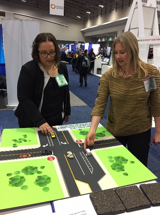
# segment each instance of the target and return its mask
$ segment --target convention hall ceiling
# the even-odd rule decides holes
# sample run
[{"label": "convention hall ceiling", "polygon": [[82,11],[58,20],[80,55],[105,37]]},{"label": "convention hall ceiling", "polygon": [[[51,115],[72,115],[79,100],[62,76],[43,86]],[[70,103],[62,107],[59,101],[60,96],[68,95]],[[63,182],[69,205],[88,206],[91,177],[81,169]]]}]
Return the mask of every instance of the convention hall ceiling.
[{"label": "convention hall ceiling", "polygon": [[[96,18],[97,16],[109,13],[113,10],[123,9],[123,7],[129,6],[132,4],[133,0],[64,0],[64,16],[69,17],[74,19],[78,19],[84,21],[88,20],[90,18]],[[28,6],[30,7],[37,8],[44,10],[49,12],[49,0],[1,0],[2,2],[4,1],[9,3],[10,2]],[[102,7],[103,4],[104,7]]]}]

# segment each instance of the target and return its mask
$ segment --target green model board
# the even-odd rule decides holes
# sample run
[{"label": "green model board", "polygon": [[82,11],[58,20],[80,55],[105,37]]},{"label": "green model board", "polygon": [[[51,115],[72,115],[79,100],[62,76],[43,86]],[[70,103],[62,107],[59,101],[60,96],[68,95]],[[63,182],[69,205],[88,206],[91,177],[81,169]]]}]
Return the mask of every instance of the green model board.
[{"label": "green model board", "polygon": [[[84,139],[85,139],[85,138],[89,131],[89,128],[84,128],[82,129],[78,129],[72,130],[72,132],[76,138],[77,140]],[[102,126],[99,126],[98,128],[97,126],[96,135],[95,139],[97,140],[99,138],[112,136],[113,135]]]},{"label": "green model board", "polygon": [[36,132],[35,128],[18,128],[14,129],[4,129],[3,131],[2,138],[1,142],[0,147],[11,147],[16,148],[20,146],[34,145],[38,145],[37,135]]},{"label": "green model board", "polygon": [[28,159],[20,160],[15,160],[3,162],[0,163],[0,170],[1,174],[0,181],[0,192],[1,198],[0,209],[10,208],[15,207],[43,202],[50,201],[54,199],[59,199],[64,198],[64,196],[58,176],[54,165],[54,161],[49,161],[46,156],[41,158]]},{"label": "green model board", "polygon": [[102,150],[95,150],[95,152],[98,157],[101,161],[112,177],[117,184],[119,186],[123,186],[131,184],[133,184],[150,180],[153,180],[157,178],[151,171],[147,168],[133,155],[123,146],[119,146],[121,147],[106,148]]}]

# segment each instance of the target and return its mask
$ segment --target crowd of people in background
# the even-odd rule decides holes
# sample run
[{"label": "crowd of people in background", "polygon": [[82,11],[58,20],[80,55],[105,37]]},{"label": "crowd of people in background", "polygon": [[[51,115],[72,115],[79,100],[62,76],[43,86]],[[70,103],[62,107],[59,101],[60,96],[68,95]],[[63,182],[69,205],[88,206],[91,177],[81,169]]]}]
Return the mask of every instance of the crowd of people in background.
[{"label": "crowd of people in background", "polygon": [[101,48],[99,47],[97,56],[105,57],[109,57],[107,54],[107,49],[105,48]]},{"label": "crowd of people in background", "polygon": [[[76,69],[76,62],[78,57],[80,53],[80,50],[82,50],[82,48],[76,48],[76,50],[74,51],[69,51],[67,47],[63,47],[60,49],[61,55],[61,61],[65,61],[72,64],[72,71],[77,72],[75,73],[79,73],[78,69]],[[88,53],[88,49],[87,52],[87,53],[89,57],[90,61],[91,62],[90,67],[87,71],[88,75],[89,74],[93,73],[94,67],[94,60],[97,58],[95,57],[100,58],[109,58],[110,56],[109,54],[108,56],[107,50],[108,49],[99,47],[98,49],[98,53],[96,54],[95,55],[94,50],[95,49],[91,48]],[[83,50],[83,56],[86,51],[86,50]]]},{"label": "crowd of people in background", "polygon": [[[60,49],[61,57],[61,61],[64,61],[69,63],[72,64],[72,71],[76,72],[74,73],[79,73],[79,79],[80,87],[83,86],[83,79],[85,88],[87,85],[87,74],[93,74],[94,72],[94,64],[96,57],[99,58],[106,58],[110,57],[107,54],[107,50],[108,49],[99,47],[98,52],[97,54],[94,53],[94,49],[92,47],[89,52],[89,54],[87,49],[85,50],[84,50],[81,48],[76,48],[76,50],[71,52],[72,51],[69,51],[67,47],[63,47]],[[86,66],[84,66],[84,56],[87,61],[88,62]]]}]

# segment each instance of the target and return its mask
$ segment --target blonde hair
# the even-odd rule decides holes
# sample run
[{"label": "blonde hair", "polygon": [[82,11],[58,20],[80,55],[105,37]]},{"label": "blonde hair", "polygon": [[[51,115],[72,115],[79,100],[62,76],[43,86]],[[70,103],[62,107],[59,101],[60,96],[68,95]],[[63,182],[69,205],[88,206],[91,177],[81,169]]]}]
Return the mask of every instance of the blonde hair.
[{"label": "blonde hair", "polygon": [[[115,58],[114,52],[116,44],[120,43],[124,49],[125,49],[129,56],[130,62],[127,64],[131,63],[132,66],[138,80],[141,76],[141,70],[144,74],[144,78],[147,74],[147,71],[142,68],[141,65],[141,61],[139,57],[139,48],[137,39],[134,35],[134,34],[129,31],[128,31],[119,35],[114,41],[112,45],[112,51],[113,49],[112,56],[113,70],[112,75],[117,78],[118,72],[120,69],[120,67],[116,59]],[[128,66],[130,65],[126,65]]]}]

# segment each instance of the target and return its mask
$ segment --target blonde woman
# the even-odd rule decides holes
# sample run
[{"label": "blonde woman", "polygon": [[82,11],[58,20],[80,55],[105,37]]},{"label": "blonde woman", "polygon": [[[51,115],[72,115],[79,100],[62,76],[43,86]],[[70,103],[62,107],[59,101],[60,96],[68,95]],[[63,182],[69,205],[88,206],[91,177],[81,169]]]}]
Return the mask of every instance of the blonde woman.
[{"label": "blonde woman", "polygon": [[[100,80],[100,84],[98,90],[98,95],[91,115],[92,119],[90,130],[84,142],[84,148],[85,148],[94,144],[95,134],[98,125],[103,116],[106,107],[108,96],[110,96],[110,102],[107,116],[106,129],[113,135],[136,156],[143,164],[147,166],[150,139],[151,135],[151,130],[152,116],[154,116],[156,129],[152,141],[156,146],[160,141],[160,74],[156,67],[141,61],[139,58],[139,49],[136,37],[130,32],[124,32],[115,39],[113,43],[113,66],[110,70],[103,74]],[[154,82],[154,87],[149,87],[150,83]]]}]

